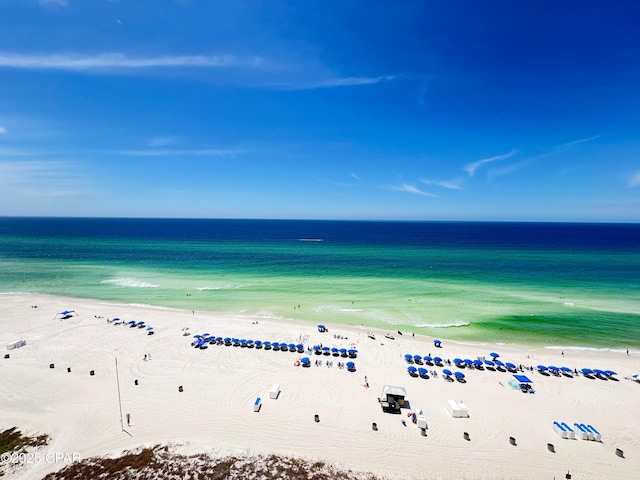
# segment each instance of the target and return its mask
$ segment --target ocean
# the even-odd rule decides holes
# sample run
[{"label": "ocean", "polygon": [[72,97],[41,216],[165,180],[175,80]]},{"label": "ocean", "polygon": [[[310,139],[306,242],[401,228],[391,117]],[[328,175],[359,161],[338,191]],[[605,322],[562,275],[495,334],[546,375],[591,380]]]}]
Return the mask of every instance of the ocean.
[{"label": "ocean", "polygon": [[619,350],[640,347],[640,224],[495,223],[487,222],[400,222],[259,220],[22,218],[0,217],[0,293],[41,293],[190,310],[216,311],[259,318],[293,318],[314,323],[360,325],[461,341],[514,343],[562,348],[591,348]]}]

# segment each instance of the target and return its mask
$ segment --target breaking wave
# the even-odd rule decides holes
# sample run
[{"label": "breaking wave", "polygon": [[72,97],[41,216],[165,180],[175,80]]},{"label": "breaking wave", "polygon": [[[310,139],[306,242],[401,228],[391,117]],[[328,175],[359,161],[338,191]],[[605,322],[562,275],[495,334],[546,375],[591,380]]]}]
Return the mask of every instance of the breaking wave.
[{"label": "breaking wave", "polygon": [[161,286],[159,285],[137,280],[129,278],[121,278],[117,279],[111,279],[102,281],[101,283],[114,285],[126,287],[141,288],[157,288]]}]

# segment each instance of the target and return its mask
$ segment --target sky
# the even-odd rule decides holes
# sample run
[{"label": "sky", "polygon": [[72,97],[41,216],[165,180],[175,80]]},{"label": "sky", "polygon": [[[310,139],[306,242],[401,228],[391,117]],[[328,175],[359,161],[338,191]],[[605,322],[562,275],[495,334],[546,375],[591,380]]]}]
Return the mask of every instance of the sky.
[{"label": "sky", "polygon": [[640,222],[640,3],[633,1],[387,1],[41,0],[1,0],[0,5],[0,216],[342,219],[370,220]]}]

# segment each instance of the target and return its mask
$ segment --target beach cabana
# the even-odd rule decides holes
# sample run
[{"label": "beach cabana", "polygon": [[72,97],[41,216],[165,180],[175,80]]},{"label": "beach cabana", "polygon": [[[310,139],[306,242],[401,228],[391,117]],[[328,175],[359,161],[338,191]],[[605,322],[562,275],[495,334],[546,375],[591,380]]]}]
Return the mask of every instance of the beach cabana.
[{"label": "beach cabana", "polygon": [[390,413],[400,413],[401,409],[405,404],[407,393],[405,388],[401,387],[386,385],[383,388],[381,396],[378,399],[381,405],[383,412]]},{"label": "beach cabana", "polygon": [[466,405],[462,402],[457,402],[454,400],[448,400],[446,406],[447,410],[452,417],[457,418],[465,418],[469,417],[468,409]]},{"label": "beach cabana", "polygon": [[520,389],[524,393],[534,393],[532,386],[532,382],[527,376],[521,375],[513,375],[513,378],[508,382],[511,387],[515,389]]},{"label": "beach cabana", "polygon": [[77,313],[73,310],[65,310],[57,313],[55,317],[56,319],[60,319],[61,320],[70,318],[77,315]]},{"label": "beach cabana", "polygon": [[346,366],[348,371],[353,372],[355,372],[355,363],[350,361],[351,362],[346,362]]}]

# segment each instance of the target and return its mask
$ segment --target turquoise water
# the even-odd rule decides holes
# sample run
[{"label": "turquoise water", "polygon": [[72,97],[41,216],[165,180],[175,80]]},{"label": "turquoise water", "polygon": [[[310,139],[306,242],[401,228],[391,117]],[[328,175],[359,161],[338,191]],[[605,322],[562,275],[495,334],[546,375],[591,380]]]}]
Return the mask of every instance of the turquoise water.
[{"label": "turquoise water", "polygon": [[316,323],[345,323],[461,340],[607,348],[640,347],[640,225],[342,222],[218,220],[25,219],[0,218],[0,292],[28,292],[53,294],[120,302],[271,317],[294,318]]}]

